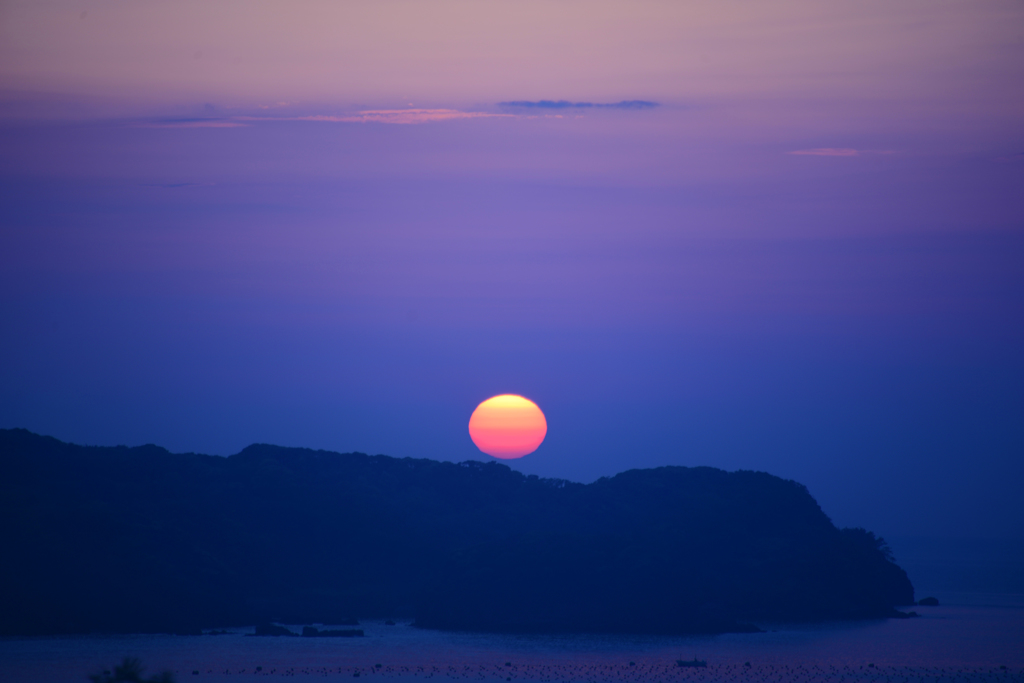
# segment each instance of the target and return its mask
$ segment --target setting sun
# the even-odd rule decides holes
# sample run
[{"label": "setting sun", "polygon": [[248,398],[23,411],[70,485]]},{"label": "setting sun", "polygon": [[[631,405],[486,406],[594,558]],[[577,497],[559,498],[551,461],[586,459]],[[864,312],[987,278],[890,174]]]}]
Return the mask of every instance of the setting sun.
[{"label": "setting sun", "polygon": [[469,433],[475,445],[483,452],[500,459],[512,459],[519,458],[535,451],[544,440],[547,430],[547,424],[544,414],[536,404],[522,396],[506,394],[493,397],[481,403],[472,414],[469,424]]}]

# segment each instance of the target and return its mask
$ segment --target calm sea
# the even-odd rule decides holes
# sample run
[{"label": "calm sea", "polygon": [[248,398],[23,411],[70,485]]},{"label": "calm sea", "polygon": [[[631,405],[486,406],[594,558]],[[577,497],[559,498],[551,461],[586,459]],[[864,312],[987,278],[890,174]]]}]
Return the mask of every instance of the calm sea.
[{"label": "calm sea", "polygon": [[[875,681],[893,683],[924,681],[1024,681],[1024,596],[971,594],[959,597],[946,594],[941,607],[917,608],[922,618],[778,628],[765,633],[696,637],[502,636],[424,631],[405,623],[363,622],[366,638],[334,639],[248,637],[244,628],[220,636],[176,636],[154,635],[83,637],[13,638],[0,640],[0,680],[24,682],[86,681],[88,674],[107,669],[127,655],[141,658],[149,674],[171,669],[179,681],[233,681],[256,678],[409,680],[518,681]],[[696,658],[707,662],[707,668],[682,668],[675,661]]]}]

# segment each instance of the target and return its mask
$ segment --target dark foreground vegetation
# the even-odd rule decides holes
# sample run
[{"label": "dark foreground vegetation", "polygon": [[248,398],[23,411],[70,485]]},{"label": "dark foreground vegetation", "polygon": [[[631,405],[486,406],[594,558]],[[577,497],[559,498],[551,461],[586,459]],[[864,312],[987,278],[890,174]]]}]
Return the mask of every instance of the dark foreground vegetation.
[{"label": "dark foreground vegetation", "polygon": [[0,635],[96,632],[193,632],[197,629],[269,622],[338,624],[354,617],[415,616],[418,625],[431,628],[519,632],[562,631],[676,633],[737,631],[765,621],[895,616],[894,606],[914,603],[913,588],[880,539],[861,529],[836,529],[802,485],[763,473],[676,467],[629,471],[588,485],[523,476],[498,463],[449,463],[254,445],[229,458],[170,452],[155,446],[105,448],[76,446],[21,430],[0,430]]},{"label": "dark foreground vegetation", "polygon": [[143,677],[145,669],[140,660],[136,658],[125,658],[121,664],[113,667],[113,671],[106,670],[88,677],[92,683],[174,683],[175,679],[172,673],[168,671],[147,678]]}]

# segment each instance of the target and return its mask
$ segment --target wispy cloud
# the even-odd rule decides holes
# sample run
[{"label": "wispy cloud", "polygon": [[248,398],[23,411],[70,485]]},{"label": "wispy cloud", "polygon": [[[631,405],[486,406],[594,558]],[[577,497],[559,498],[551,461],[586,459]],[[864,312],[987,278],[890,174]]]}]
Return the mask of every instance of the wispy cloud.
[{"label": "wispy cloud", "polygon": [[235,120],[256,122],[263,121],[299,121],[341,123],[419,124],[438,121],[498,117],[512,117],[512,115],[483,112],[469,112],[451,109],[406,109],[404,110],[367,110],[349,115],[315,115],[288,117],[235,117]]},{"label": "wispy cloud", "polygon": [[235,119],[183,119],[181,120],[145,121],[133,123],[134,127],[153,128],[233,128],[248,125]]},{"label": "wispy cloud", "polygon": [[657,102],[638,100],[626,100],[614,103],[572,102],[564,100],[541,100],[539,101],[512,101],[500,102],[499,105],[503,107],[533,108],[546,109],[607,108],[622,109],[647,109],[661,106]]},{"label": "wispy cloud", "polygon": [[823,156],[840,157],[844,157],[861,156],[860,150],[849,148],[813,148],[809,149],[797,150],[788,152],[788,154],[793,155]]},{"label": "wispy cloud", "polygon": [[790,151],[786,153],[791,155],[812,156],[843,157],[852,157],[868,155],[888,155],[896,153],[892,150],[862,150],[851,148],[811,148],[806,149]]},{"label": "wispy cloud", "polygon": [[410,109],[397,110],[363,110],[355,113],[343,115],[261,116],[246,115],[217,118],[159,119],[132,122],[131,126],[147,128],[234,128],[264,122],[296,121],[334,123],[355,123],[418,124],[441,121],[499,117],[504,118],[516,118],[515,114],[463,111],[452,109]]}]

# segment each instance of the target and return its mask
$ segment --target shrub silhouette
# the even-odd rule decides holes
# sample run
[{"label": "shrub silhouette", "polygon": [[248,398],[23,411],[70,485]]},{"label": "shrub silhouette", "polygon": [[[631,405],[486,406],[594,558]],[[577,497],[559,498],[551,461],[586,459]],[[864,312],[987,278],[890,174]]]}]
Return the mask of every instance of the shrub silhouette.
[{"label": "shrub silhouette", "polygon": [[106,671],[88,676],[91,683],[174,683],[174,676],[169,670],[147,678],[143,678],[144,667],[138,658],[125,657],[120,664],[113,668],[113,673]]}]

